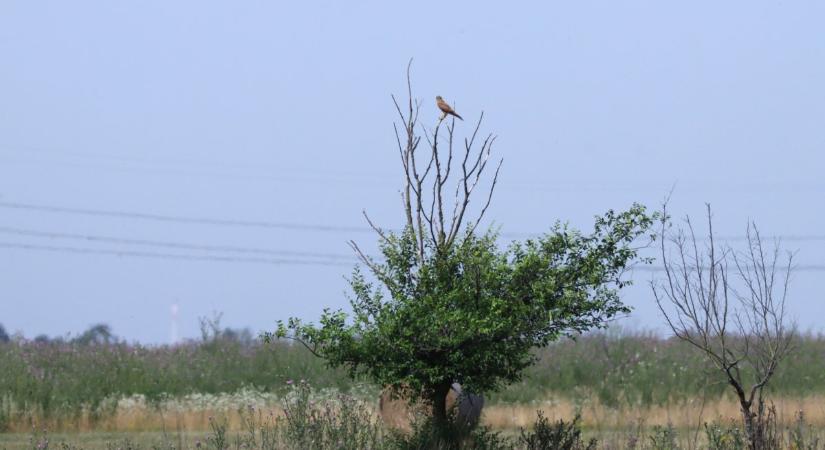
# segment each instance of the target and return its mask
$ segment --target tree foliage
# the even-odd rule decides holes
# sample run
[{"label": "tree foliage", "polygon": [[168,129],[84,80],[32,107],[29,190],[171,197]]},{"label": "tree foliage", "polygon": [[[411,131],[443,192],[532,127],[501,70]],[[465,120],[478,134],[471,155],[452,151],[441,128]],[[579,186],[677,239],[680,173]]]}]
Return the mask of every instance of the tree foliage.
[{"label": "tree foliage", "polygon": [[90,326],[89,328],[80,335],[72,339],[72,343],[83,345],[107,345],[117,341],[117,339],[112,332],[109,325],[101,323]]},{"label": "tree foliage", "polygon": [[531,348],[544,346],[564,334],[580,332],[603,325],[618,314],[628,312],[618,296],[618,290],[630,283],[622,278],[624,271],[638,256],[632,244],[652,223],[642,206],[634,205],[629,211],[618,213],[611,211],[597,219],[593,233],[583,234],[560,224],[543,237],[499,249],[494,232],[479,236],[468,232],[454,245],[443,249],[430,245],[423,261],[416,256],[416,241],[412,232],[388,233],[380,246],[383,259],[372,266],[376,271],[367,277],[358,267],[350,279],[352,316],[350,321],[346,312],[325,310],[318,326],[293,319],[279,327],[276,337],[293,336],[334,366],[346,366],[354,373],[362,369],[380,384],[406,384],[422,392],[458,380],[470,390],[480,392],[492,390],[519,379],[523,370],[535,360]]}]

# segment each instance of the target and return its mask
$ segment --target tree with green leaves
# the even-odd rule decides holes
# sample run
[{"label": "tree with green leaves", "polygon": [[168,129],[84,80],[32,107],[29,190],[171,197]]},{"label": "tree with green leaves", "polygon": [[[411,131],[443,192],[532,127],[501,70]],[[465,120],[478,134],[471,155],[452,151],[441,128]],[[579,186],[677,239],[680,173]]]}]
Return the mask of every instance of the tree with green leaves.
[{"label": "tree with green leaves", "polygon": [[[500,160],[490,181],[483,178],[495,139],[492,134],[477,140],[483,117],[482,112],[469,137],[458,143],[455,119],[439,118],[432,132],[418,125],[421,103],[413,99],[408,67],[408,101],[403,109],[393,97],[404,131],[395,130],[406,182],[402,192],[406,222],[403,230],[395,232],[378,227],[364,214],[379,238],[380,256],[369,256],[351,241],[366,270],[357,266],[350,279],[352,313],[325,309],[317,325],[292,318],[264,338],[294,338],[332,366],[346,366],[352,375],[365,374],[380,385],[403,388],[431,406],[433,423],[442,427],[450,422],[445,399],[453,382],[460,382],[469,392],[493,391],[518,380],[535,359],[532,349],[545,346],[561,337],[604,326],[612,318],[630,310],[620,301],[619,290],[630,283],[623,276],[628,267],[639,260],[635,244],[653,224],[644,207],[635,204],[626,212],[611,211],[596,219],[593,231],[585,234],[558,223],[546,235],[500,248],[495,231],[476,232],[490,203],[501,165]],[[468,220],[468,208],[479,184],[487,186],[486,197],[474,219]],[[428,146],[423,159],[418,153],[422,130]]]},{"label": "tree with green leaves", "polygon": [[6,343],[10,341],[10,338],[2,324],[0,324],[0,343]]}]

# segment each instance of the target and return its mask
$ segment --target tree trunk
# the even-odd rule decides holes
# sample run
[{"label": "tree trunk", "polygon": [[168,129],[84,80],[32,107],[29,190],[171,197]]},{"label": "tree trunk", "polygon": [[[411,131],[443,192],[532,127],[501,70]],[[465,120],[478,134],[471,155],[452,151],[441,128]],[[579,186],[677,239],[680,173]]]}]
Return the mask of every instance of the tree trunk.
[{"label": "tree trunk", "polygon": [[[773,448],[766,433],[766,422],[764,410],[764,403],[760,394],[756,405],[753,402],[747,401],[744,398],[740,399],[740,406],[744,424],[749,450],[768,450]],[[755,406],[757,411],[753,411]]]},{"label": "tree trunk", "polygon": [[741,404],[741,410],[745,427],[745,430],[749,445],[749,450],[760,450],[761,448],[759,441],[755,416],[750,410],[750,405]]},{"label": "tree trunk", "polygon": [[736,391],[738,399],[740,403],[740,410],[742,417],[749,450],[760,450],[761,448],[758,437],[756,416],[752,411],[753,404],[746,396],[745,392],[738,381],[730,377],[729,379],[729,383]]},{"label": "tree trunk", "polygon": [[430,399],[432,406],[432,414],[433,424],[437,430],[442,431],[447,429],[449,421],[446,403],[447,399],[452,383],[450,382],[443,382],[433,387],[432,391],[432,398]]}]

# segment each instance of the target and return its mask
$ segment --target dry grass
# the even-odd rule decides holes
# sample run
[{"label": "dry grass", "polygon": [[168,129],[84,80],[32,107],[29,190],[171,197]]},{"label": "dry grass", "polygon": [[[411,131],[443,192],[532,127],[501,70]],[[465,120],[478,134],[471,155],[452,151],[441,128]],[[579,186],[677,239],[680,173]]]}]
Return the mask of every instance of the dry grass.
[{"label": "dry grass", "polygon": [[[581,415],[581,423],[583,427],[597,429],[630,429],[640,425],[649,426],[665,426],[669,424],[678,429],[690,429],[715,420],[740,420],[739,404],[732,398],[721,398],[704,402],[700,399],[683,402],[676,402],[662,406],[625,406],[618,408],[609,408],[592,401],[577,404],[565,399],[547,401],[532,405],[495,405],[485,408],[483,422],[497,429],[512,429],[520,427],[527,427],[535,421],[537,409],[543,410],[546,416],[552,420],[572,420],[578,411]],[[779,425],[791,425],[796,420],[799,412],[803,412],[806,422],[818,428],[825,427],[825,395],[817,395],[801,398],[777,398],[773,400]]]},{"label": "dry grass", "polygon": [[[498,430],[515,430],[521,427],[528,427],[535,422],[537,410],[543,410],[550,420],[571,420],[577,413],[581,413],[581,424],[584,428],[594,430],[625,430],[643,427],[664,426],[669,424],[678,429],[695,429],[705,422],[739,420],[739,408],[732,398],[724,398],[705,401],[697,400],[678,402],[663,406],[625,406],[618,408],[607,407],[595,401],[575,402],[565,399],[549,400],[532,404],[495,404],[485,407],[481,422]],[[227,421],[230,430],[236,431],[241,429],[241,415],[237,409],[199,409],[159,408],[143,405],[132,405],[127,408],[119,408],[112,414],[96,419],[84,413],[72,418],[48,419],[25,417],[10,423],[9,432],[29,432],[34,427],[56,431],[99,432],[192,431],[209,431],[210,418],[219,418]],[[825,394],[800,398],[774,398],[779,425],[792,425],[799,412],[803,412],[807,423],[817,428],[825,428]],[[278,418],[284,412],[277,406],[258,406],[255,413]]]},{"label": "dry grass", "polygon": [[[85,413],[73,418],[55,418],[27,417],[23,419],[10,422],[8,431],[12,433],[24,433],[29,432],[33,429],[44,429],[52,431],[75,432],[130,432],[183,431],[206,431],[210,429],[210,420],[218,418],[222,421],[226,421],[229,429],[233,431],[241,430],[241,414],[236,410],[219,410],[205,409],[182,411],[162,411],[154,408],[142,407],[132,407],[128,409],[121,409],[114,413],[105,417],[96,419]],[[279,417],[283,415],[283,409],[272,407],[259,411],[266,416]]]}]

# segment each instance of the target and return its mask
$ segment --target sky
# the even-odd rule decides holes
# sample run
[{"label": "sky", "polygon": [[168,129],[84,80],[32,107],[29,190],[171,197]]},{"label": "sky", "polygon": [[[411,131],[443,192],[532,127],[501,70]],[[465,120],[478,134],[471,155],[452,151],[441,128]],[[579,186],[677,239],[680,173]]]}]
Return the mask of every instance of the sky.
[{"label": "sky", "polygon": [[[398,193],[403,181],[392,125],[396,117],[390,94],[405,95],[405,67],[411,57],[414,96],[422,101],[422,124],[432,129],[439,115],[433,98],[440,94],[468,120],[456,126],[464,136],[484,110],[483,132],[498,135],[492,154],[505,160],[488,218],[506,237],[542,233],[559,220],[588,231],[595,215],[639,202],[655,209],[673,187],[670,212],[700,218],[707,202],[713,205],[716,232],[741,237],[750,219],[767,235],[789,236],[783,243],[803,265],[825,267],[825,34],[825,3],[814,1],[763,1],[391,2],[47,1],[5,0],[0,3],[0,322],[10,332],[56,336],[78,333],[95,323],[107,323],[123,339],[159,344],[199,335],[198,319],[222,312],[223,325],[261,331],[288,317],[317,318],[323,308],[348,308],[346,276],[353,265],[348,239],[374,250],[375,236],[364,229],[363,209],[384,228],[404,224]],[[825,299],[821,288],[822,270],[799,270],[793,275],[788,309],[802,330],[825,330]],[[648,287],[652,274],[639,271],[623,298],[635,311],[617,326],[661,331],[662,321]],[[177,330],[173,329],[172,305],[177,305]]]}]

